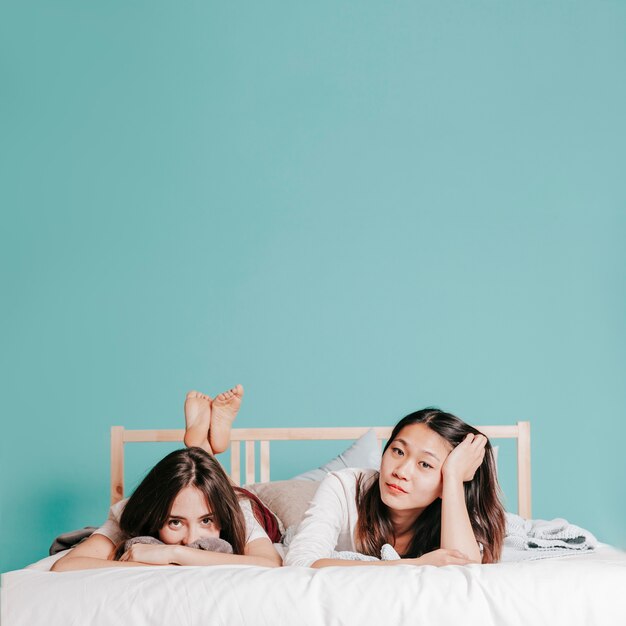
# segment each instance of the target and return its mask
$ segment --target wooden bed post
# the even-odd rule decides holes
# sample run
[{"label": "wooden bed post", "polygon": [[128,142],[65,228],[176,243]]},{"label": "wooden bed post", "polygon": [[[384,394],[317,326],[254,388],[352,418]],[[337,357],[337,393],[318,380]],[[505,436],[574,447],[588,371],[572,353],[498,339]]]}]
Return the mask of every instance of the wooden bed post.
[{"label": "wooden bed post", "polygon": [[241,484],[240,461],[240,440],[231,440],[231,471],[230,473],[232,481],[238,486],[242,485]]},{"label": "wooden bed post", "polygon": [[255,441],[245,441],[245,468],[246,484],[251,484],[255,482]]},{"label": "wooden bed post", "polygon": [[530,422],[521,420],[518,424],[517,450],[518,452],[518,513],[522,518],[531,519],[531,468],[530,445]]},{"label": "wooden bed post", "polygon": [[270,442],[267,440],[262,440],[260,443],[260,482],[270,482]]},{"label": "wooden bed post", "polygon": [[111,429],[111,504],[115,504],[124,497],[124,427],[120,426],[113,426]]}]

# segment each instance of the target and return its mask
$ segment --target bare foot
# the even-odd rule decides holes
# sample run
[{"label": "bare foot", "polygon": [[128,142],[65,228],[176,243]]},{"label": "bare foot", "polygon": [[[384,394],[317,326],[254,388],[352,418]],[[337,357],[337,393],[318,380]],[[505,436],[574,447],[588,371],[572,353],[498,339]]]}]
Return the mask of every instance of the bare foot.
[{"label": "bare foot", "polygon": [[213,399],[212,408],[211,427],[209,431],[209,441],[211,446],[215,453],[222,452],[227,448],[230,442],[230,431],[241,404],[244,392],[242,384],[239,384],[230,390],[220,394]]},{"label": "bare foot", "polygon": [[184,407],[186,429],[184,437],[184,442],[186,446],[191,447],[197,446],[206,450],[207,452],[212,453],[212,450],[208,440],[209,429],[211,425],[212,401],[210,397],[197,391],[190,391],[187,395],[185,400]]}]

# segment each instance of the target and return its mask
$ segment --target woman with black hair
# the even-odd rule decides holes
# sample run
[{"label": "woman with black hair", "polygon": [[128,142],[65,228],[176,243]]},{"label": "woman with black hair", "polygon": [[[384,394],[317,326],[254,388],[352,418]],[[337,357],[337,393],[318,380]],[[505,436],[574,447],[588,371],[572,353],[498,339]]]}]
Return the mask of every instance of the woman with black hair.
[{"label": "woman with black hair", "polygon": [[[492,448],[487,438],[474,428],[450,413],[428,408],[408,415],[396,425],[384,449],[380,471],[348,469],[330,473],[321,484],[288,549],[285,564],[316,567],[357,565],[361,566],[432,565],[491,563],[499,561],[505,532],[504,510],[500,500]],[[337,558],[335,552],[350,551],[379,558],[386,543],[390,545],[401,558],[397,560],[349,560]]]}]

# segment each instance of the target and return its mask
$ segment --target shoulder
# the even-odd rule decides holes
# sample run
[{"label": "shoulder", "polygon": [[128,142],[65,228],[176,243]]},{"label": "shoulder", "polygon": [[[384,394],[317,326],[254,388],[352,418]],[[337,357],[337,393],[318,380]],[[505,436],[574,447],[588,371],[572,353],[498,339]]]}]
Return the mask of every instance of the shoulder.
[{"label": "shoulder", "polygon": [[246,536],[245,541],[246,545],[257,539],[267,539],[269,542],[269,538],[265,530],[253,512],[252,505],[249,499],[245,497],[240,497],[238,501],[240,509],[243,515]]},{"label": "shoulder", "polygon": [[122,513],[129,499],[124,499],[112,505],[109,510],[108,519],[92,534],[97,535],[103,535],[115,544],[122,540],[123,536],[124,536],[120,528],[120,521]]},{"label": "shoulder", "polygon": [[123,511],[128,501],[128,498],[126,498],[112,505],[109,510],[109,518],[119,521],[121,517]]},{"label": "shoulder", "polygon": [[250,500],[246,497],[238,497],[239,506],[246,519],[251,515],[253,516],[252,506]]},{"label": "shoulder", "polygon": [[329,481],[341,484],[345,488],[352,490],[356,488],[357,483],[361,483],[362,485],[369,484],[374,480],[378,478],[379,474],[378,470],[373,469],[347,468],[341,470],[330,472],[323,482]]},{"label": "shoulder", "polygon": [[358,484],[361,488],[369,486],[373,480],[377,479],[379,474],[377,470],[370,469],[350,468],[340,470],[331,472],[325,477],[316,493],[314,500],[326,499],[334,494],[342,501],[352,502],[355,498]]}]

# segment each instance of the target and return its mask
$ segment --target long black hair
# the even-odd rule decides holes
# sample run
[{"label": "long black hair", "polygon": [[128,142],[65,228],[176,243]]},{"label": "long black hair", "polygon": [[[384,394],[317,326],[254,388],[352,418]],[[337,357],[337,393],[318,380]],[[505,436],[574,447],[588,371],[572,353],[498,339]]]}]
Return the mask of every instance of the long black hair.
[{"label": "long black hair", "polygon": [[[485,455],[472,480],[464,483],[466,505],[476,540],[483,545],[483,563],[497,562],[500,558],[505,531],[504,509],[500,500],[493,449],[488,440],[485,449]],[[357,550],[378,557],[383,544],[395,541],[389,510],[382,500],[377,476],[365,486],[360,480],[357,484],[357,503],[358,517],[355,535]],[[404,427],[415,424],[423,424],[442,437],[455,448],[470,433],[477,435],[481,433],[452,414],[433,408],[427,408],[408,415],[396,424],[384,449],[383,454]],[[407,558],[415,558],[440,547],[441,525],[441,499],[437,498],[418,517],[413,527],[413,536],[406,554],[402,555]]]},{"label": "long black hair", "polygon": [[[181,490],[188,486],[196,487],[204,494],[220,528],[220,537],[231,544],[235,554],[243,554],[245,543],[245,522],[236,493],[222,467],[216,459],[200,448],[193,447],[174,451],[167,455],[152,468],[133,493],[126,504],[120,519],[120,527],[126,539],[139,536],[150,536],[158,538],[160,529],[165,525],[176,497]],[[123,553],[123,541],[116,551],[116,559]]]}]

